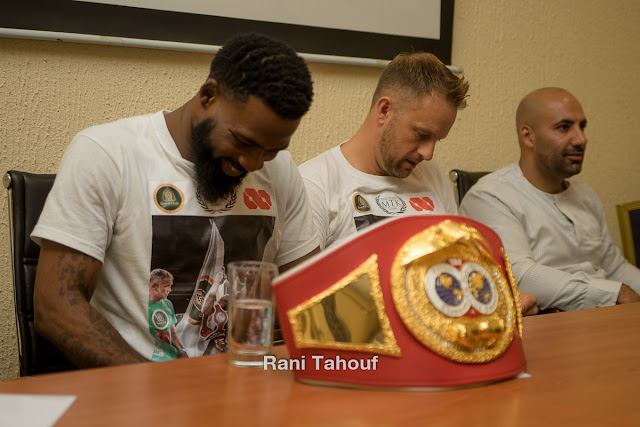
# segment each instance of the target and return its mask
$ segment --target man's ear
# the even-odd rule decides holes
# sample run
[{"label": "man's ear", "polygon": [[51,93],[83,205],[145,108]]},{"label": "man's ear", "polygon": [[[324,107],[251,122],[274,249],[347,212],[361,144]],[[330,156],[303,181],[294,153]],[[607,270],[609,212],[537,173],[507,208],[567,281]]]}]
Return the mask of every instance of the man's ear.
[{"label": "man's ear", "polygon": [[202,108],[206,109],[218,99],[220,95],[220,91],[218,82],[213,78],[208,78],[205,82],[201,87],[198,93],[198,99]]},{"label": "man's ear", "polygon": [[519,137],[521,142],[525,147],[532,148],[534,147],[535,139],[535,131],[528,125],[525,124],[520,127],[519,132]]},{"label": "man's ear", "polygon": [[379,125],[383,125],[390,119],[395,106],[393,99],[387,96],[381,96],[376,102],[375,107],[375,113],[376,121]]}]

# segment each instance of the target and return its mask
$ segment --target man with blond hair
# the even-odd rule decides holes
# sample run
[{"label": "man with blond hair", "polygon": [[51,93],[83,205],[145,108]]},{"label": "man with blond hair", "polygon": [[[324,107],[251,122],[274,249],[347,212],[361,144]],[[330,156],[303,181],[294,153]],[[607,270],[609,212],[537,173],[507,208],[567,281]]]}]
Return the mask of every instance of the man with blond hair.
[{"label": "man with blond hair", "polygon": [[177,321],[173,305],[168,296],[172,289],[174,277],[171,273],[163,269],[158,268],[151,271],[149,282],[149,307],[148,311],[149,319],[149,330],[152,336],[156,339],[153,353],[152,360],[156,361],[169,360],[181,357],[188,357],[185,349],[176,331],[176,326]]},{"label": "man with blond hair", "polygon": [[[455,75],[434,55],[422,52],[398,55],[383,71],[373,96],[370,110],[359,130],[352,138],[301,165],[300,171],[306,186],[322,250],[337,243],[381,219],[403,215],[456,214],[457,208],[451,185],[438,164],[432,159],[436,143],[447,136],[454,123],[458,111],[466,106],[468,83]],[[534,298],[524,293],[521,297],[524,314],[533,314],[537,311]]]},{"label": "man with blond hair", "polygon": [[320,236],[322,250],[380,219],[408,213],[423,214],[439,214],[456,213],[457,207],[450,184],[440,167],[432,158],[436,143],[447,136],[456,118],[457,110],[464,108],[468,84],[464,79],[456,76],[432,54],[427,53],[399,54],[383,71],[374,94],[370,110],[363,124],[353,137],[334,148],[306,162],[299,167],[309,195],[315,224]]}]

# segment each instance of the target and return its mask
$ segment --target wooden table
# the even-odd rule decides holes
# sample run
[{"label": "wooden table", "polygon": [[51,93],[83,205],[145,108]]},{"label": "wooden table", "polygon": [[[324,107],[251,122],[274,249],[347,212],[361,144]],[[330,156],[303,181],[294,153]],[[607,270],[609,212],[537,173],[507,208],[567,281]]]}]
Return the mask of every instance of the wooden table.
[{"label": "wooden table", "polygon": [[[410,426],[419,425],[442,426],[499,426],[638,425],[640,410],[640,303],[628,305],[538,316],[525,319],[524,346],[531,378],[511,380],[483,387],[435,392],[372,391],[310,386],[295,381],[291,372],[232,367],[227,364],[225,355],[72,372],[17,379],[0,383],[0,393],[77,394],[77,400],[59,421],[58,426],[225,426],[229,425],[360,426]],[[285,353],[281,346],[276,353]]]}]

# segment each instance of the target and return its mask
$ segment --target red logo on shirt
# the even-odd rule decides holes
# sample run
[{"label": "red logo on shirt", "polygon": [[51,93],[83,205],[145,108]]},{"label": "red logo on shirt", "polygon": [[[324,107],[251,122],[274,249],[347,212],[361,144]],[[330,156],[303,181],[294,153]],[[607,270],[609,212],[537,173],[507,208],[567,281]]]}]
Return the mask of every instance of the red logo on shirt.
[{"label": "red logo on shirt", "polygon": [[258,190],[251,188],[246,188],[243,194],[244,204],[250,209],[255,209],[259,208],[265,210],[270,210],[272,203],[271,199],[268,193],[264,190]]},{"label": "red logo on shirt", "polygon": [[434,202],[428,197],[424,197],[420,198],[414,197],[409,200],[411,206],[417,211],[433,211],[434,209]]}]

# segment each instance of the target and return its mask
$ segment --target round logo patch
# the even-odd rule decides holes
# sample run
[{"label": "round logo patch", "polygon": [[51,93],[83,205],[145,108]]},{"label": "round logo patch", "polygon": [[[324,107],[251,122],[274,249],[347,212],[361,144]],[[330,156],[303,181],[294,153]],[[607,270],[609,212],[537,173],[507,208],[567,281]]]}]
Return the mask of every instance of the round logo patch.
[{"label": "round logo patch", "polygon": [[365,199],[361,195],[357,193],[353,195],[353,202],[355,210],[360,213],[367,213],[371,212],[371,207]]},{"label": "round logo patch", "polygon": [[154,201],[157,207],[164,212],[169,213],[174,213],[180,210],[184,204],[184,195],[180,189],[170,184],[162,184],[156,188],[153,195]]},{"label": "round logo patch", "polygon": [[391,215],[395,215],[404,213],[406,209],[406,204],[403,199],[396,195],[386,196],[378,195],[375,200],[379,207],[386,213]]},{"label": "round logo patch", "polygon": [[167,328],[169,324],[169,318],[167,313],[161,309],[156,309],[152,314],[152,321],[155,328],[161,331]]}]

